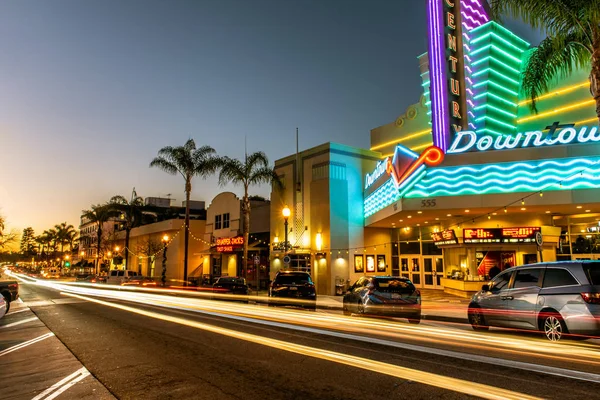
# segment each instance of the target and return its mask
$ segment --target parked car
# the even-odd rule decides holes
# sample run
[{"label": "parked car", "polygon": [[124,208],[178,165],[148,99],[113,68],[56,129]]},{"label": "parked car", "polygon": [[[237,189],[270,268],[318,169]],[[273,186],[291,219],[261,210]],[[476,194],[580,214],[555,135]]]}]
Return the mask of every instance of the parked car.
[{"label": "parked car", "polygon": [[107,284],[117,285],[121,285],[126,282],[128,282],[132,278],[136,278],[140,275],[135,271],[129,270],[110,270],[106,280]]},{"label": "parked car", "polygon": [[[244,295],[248,295],[249,289],[245,279],[240,277],[220,277],[213,285],[213,293],[225,294]],[[215,299],[222,299],[222,297],[215,297]],[[244,300],[247,302],[247,299]]]},{"label": "parked car", "polygon": [[549,340],[558,341],[566,334],[592,336],[600,336],[600,261],[564,261],[534,264],[510,268],[500,273],[488,284],[483,286],[482,290],[474,295],[468,309],[469,320],[474,330],[486,330],[493,326],[542,331]]},{"label": "parked car", "polygon": [[419,291],[409,279],[401,277],[385,276],[373,276],[369,277],[362,277],[355,282],[349,289],[343,299],[343,306],[344,314],[349,315],[353,313],[362,314],[375,314],[408,318],[410,323],[420,323],[421,319],[421,296]]},{"label": "parked car", "polygon": [[[309,273],[300,271],[278,271],[270,286],[268,293],[270,306],[279,305],[288,305],[297,306],[313,310],[316,310],[316,301],[317,297],[314,284]],[[290,301],[290,299],[301,300],[303,301]]]},{"label": "parked car", "polygon": [[77,274],[75,280],[77,282],[101,283],[105,283],[106,281],[106,277],[93,274]]},{"label": "parked car", "polygon": [[13,280],[6,280],[4,281],[0,281],[0,293],[6,302],[6,312],[8,312],[10,308],[10,302],[15,301],[19,298],[19,286],[17,281]]},{"label": "parked car", "polygon": [[8,304],[3,296],[0,296],[0,318],[2,318],[8,311]]}]

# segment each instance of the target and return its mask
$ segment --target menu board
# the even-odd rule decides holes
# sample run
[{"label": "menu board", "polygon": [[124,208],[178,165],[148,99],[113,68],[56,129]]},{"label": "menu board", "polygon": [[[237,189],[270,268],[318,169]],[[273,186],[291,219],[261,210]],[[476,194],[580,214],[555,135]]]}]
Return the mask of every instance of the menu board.
[{"label": "menu board", "polygon": [[463,229],[463,240],[465,244],[490,243],[531,243],[535,242],[535,234],[542,229],[539,227],[513,227],[511,228],[483,228]]},{"label": "menu board", "polygon": [[433,241],[437,246],[446,245],[451,245],[458,244],[458,240],[453,229],[450,230],[445,230],[441,232],[432,232],[431,235]]}]

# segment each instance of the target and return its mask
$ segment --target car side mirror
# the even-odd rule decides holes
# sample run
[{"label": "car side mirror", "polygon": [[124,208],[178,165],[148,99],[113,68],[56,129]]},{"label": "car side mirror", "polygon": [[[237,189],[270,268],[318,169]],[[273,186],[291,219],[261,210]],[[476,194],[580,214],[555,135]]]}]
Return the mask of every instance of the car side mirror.
[{"label": "car side mirror", "polygon": [[484,284],[482,287],[482,291],[489,292],[490,290],[490,286],[488,284]]}]

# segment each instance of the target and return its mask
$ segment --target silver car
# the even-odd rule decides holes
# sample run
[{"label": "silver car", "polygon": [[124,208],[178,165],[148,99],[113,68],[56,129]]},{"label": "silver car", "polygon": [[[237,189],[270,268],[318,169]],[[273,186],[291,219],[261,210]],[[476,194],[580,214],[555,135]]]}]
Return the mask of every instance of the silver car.
[{"label": "silver car", "polygon": [[564,334],[583,337],[600,336],[600,261],[565,261],[534,264],[510,268],[497,275],[488,285],[484,285],[481,291],[474,295],[468,309],[469,322],[475,330],[487,330],[491,326],[543,331],[549,340],[558,342]]}]

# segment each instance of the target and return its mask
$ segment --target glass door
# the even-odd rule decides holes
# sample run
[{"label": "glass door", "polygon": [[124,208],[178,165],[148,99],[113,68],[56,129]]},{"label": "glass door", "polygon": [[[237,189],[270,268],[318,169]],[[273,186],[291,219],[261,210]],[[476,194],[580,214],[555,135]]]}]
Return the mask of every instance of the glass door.
[{"label": "glass door", "polygon": [[402,258],[400,259],[401,267],[400,276],[405,278],[410,279],[409,272],[409,259],[407,258]]},{"label": "glass door", "polygon": [[416,287],[422,287],[421,272],[420,261],[419,257],[413,257],[415,258],[411,258],[411,280]]},{"label": "glass door", "polygon": [[441,280],[444,276],[444,267],[443,258],[441,257],[436,257],[435,259],[434,280],[436,287],[442,289],[443,287],[441,283]]},{"label": "glass door", "polygon": [[432,289],[436,287],[435,272],[433,266],[434,261],[433,257],[423,257],[423,283],[424,283],[423,287]]}]

